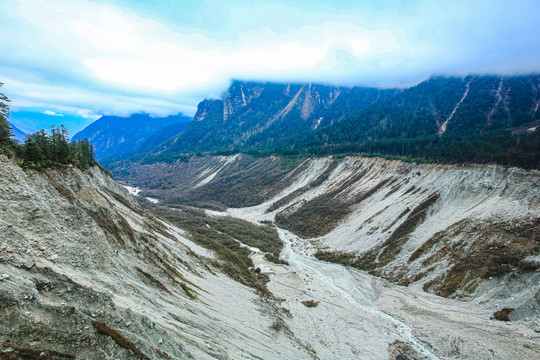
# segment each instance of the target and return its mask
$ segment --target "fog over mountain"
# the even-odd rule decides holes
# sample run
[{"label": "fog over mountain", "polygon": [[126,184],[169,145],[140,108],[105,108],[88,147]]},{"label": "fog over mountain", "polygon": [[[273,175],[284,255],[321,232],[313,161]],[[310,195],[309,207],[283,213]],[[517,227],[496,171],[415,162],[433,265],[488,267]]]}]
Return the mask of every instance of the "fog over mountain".
[{"label": "fog over mountain", "polygon": [[[540,71],[540,26],[536,17],[540,10],[540,4],[535,0],[501,1],[455,1],[446,3],[418,0],[400,4],[390,1],[312,1],[308,2],[262,1],[247,5],[238,1],[219,3],[212,1],[156,1],[149,5],[139,1],[83,1],[55,0],[46,2],[9,0],[0,5],[4,18],[0,46],[6,50],[0,62],[0,79],[6,83],[5,90],[13,101],[12,121],[18,126],[18,113],[25,111],[60,114],[88,124],[88,118],[103,115],[127,116],[140,112],[163,116],[179,113],[194,115],[199,100],[217,96],[228,87],[232,79],[266,82],[299,83],[309,82],[346,86],[406,87],[435,75],[499,74],[504,75],[523,74]],[[51,115],[34,125],[33,130],[60,122]]]}]

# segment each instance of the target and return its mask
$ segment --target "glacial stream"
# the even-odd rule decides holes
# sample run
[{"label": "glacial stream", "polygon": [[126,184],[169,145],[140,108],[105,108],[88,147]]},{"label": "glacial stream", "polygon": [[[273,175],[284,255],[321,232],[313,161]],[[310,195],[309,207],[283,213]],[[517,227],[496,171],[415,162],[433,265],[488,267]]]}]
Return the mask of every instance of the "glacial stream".
[{"label": "glacial stream", "polygon": [[[263,273],[284,274],[290,271],[302,272],[318,280],[326,286],[326,290],[346,300],[350,305],[364,313],[368,313],[377,316],[386,323],[386,328],[402,341],[408,344],[427,359],[440,359],[414,337],[412,328],[400,320],[378,309],[376,305],[361,289],[351,275],[350,271],[342,265],[323,262],[295,250],[294,241],[302,241],[288,231],[278,228],[278,233],[284,244],[282,255],[283,259],[289,262],[289,266],[278,265],[266,260],[263,253],[257,248],[249,248],[253,251],[250,257],[254,263]],[[370,275],[365,274],[367,282],[371,284]],[[280,281],[275,277],[272,281]]]},{"label": "glacial stream", "polygon": [[[518,353],[522,359],[537,359],[537,337],[533,330],[520,324],[492,320],[489,316],[501,305],[486,300],[463,300],[443,298],[423,291],[417,286],[402,287],[361,271],[337,264],[317,260],[313,255],[314,246],[310,241],[299,238],[289,231],[278,228],[278,234],[284,245],[280,256],[288,262],[288,266],[273,264],[267,261],[261,252],[253,252],[251,256],[255,265],[271,276],[267,288],[280,300],[279,305],[289,313],[283,320],[301,343],[309,345],[321,359],[329,358],[388,359],[389,355],[395,357],[400,354],[407,357],[429,359],[450,358],[489,359],[493,358],[514,359]],[[263,206],[255,208],[231,209],[224,213],[212,212],[211,216],[231,216],[258,224],[262,220],[266,220]]]},{"label": "glacial stream", "polygon": [[278,229],[278,233],[284,244],[283,254],[283,258],[288,261],[291,267],[309,274],[316,278],[327,286],[327,290],[331,289],[336,294],[347,300],[350,304],[361,311],[373,314],[387,321],[389,325],[388,328],[393,330],[396,336],[422,354],[428,359],[440,359],[425,346],[414,337],[411,327],[394,317],[378,309],[376,306],[362,291],[357,285],[347,268],[338,264],[331,264],[320,261],[310,256],[307,256],[294,250],[292,242],[296,237],[291,233],[282,229]]}]

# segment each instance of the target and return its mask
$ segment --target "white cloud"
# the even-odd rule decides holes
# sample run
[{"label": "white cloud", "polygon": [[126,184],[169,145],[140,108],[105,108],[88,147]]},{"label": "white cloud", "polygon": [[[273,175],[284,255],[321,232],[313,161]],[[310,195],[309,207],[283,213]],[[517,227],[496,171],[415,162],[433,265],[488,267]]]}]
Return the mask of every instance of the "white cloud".
[{"label": "white cloud", "polygon": [[47,110],[43,112],[43,114],[48,115],[54,116],[58,116],[62,117],[65,115],[58,113],[54,112],[54,111]]},{"label": "white cloud", "polygon": [[[247,6],[224,15],[221,23],[213,23],[213,31],[179,27],[102,2],[59,0],[4,0],[0,6],[3,16],[0,68],[0,79],[6,83],[6,91],[17,107],[21,101],[80,108],[84,115],[94,119],[96,113],[123,115],[139,111],[163,115],[181,111],[191,115],[198,101],[224,90],[230,78],[281,81],[306,81],[342,84],[377,85],[407,85],[435,73],[456,74],[498,72],[506,73],[540,71],[540,24],[534,14],[539,5],[532,0],[518,0],[511,2],[489,0],[448,2],[412,1],[410,5],[390,5],[386,2],[361,3],[339,7],[328,7],[328,13],[312,13],[279,5]],[[264,27],[259,27],[257,19],[264,19]]]},{"label": "white cloud", "polygon": [[76,113],[84,118],[94,120],[94,121],[101,117],[100,116],[100,115],[95,114],[92,110],[88,109],[78,109]]},{"label": "white cloud", "polygon": [[166,115],[181,112],[189,115],[195,112],[196,104],[184,104],[157,97],[138,95],[126,95],[90,89],[85,89],[75,85],[61,85],[51,84],[30,78],[14,78],[7,76],[1,77],[5,83],[4,91],[11,101],[11,105],[18,108],[39,107],[51,107],[51,103],[60,111],[75,113],[88,118],[96,118],[96,114],[124,116],[138,112],[146,112],[158,115]]},{"label": "white cloud", "polygon": [[239,34],[237,38],[226,42],[196,33],[186,33],[150,19],[126,12],[112,6],[94,4],[86,2],[46,1],[25,1],[20,7],[19,12],[26,21],[46,30],[50,37],[47,44],[50,50],[65,58],[72,58],[81,65],[98,81],[107,85],[153,92],[185,92],[204,89],[236,77],[298,77],[299,73],[308,74],[327,72],[331,74],[337,64],[334,55],[336,51],[344,51],[355,57],[360,64],[370,61],[372,57],[406,52],[405,44],[400,43],[394,33],[385,29],[372,30],[352,23],[328,22],[296,28],[286,33],[278,34],[265,29]]}]

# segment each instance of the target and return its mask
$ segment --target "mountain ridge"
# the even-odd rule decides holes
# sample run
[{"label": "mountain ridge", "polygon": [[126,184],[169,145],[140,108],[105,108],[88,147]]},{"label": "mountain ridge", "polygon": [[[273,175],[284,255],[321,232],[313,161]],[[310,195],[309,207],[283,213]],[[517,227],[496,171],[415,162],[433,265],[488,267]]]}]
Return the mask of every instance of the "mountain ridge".
[{"label": "mountain ridge", "polygon": [[9,122],[9,124],[13,132],[13,137],[11,137],[20,142],[24,142],[25,139],[28,134],[24,132],[15,126],[13,123]]},{"label": "mountain ridge", "polygon": [[181,114],[164,117],[153,117],[148,114],[142,113],[137,114],[133,114],[128,117],[108,116],[103,116],[73,136],[72,141],[86,138],[95,145],[96,159],[101,160],[107,157],[112,157],[124,154],[130,154],[137,153],[140,146],[146,149],[145,141],[165,128],[172,125],[177,124],[175,131],[182,131],[192,119]]},{"label": "mountain ridge", "polygon": [[[325,125],[333,119],[342,118],[366,106],[391,91],[372,88],[350,88],[311,84],[289,84],[245,82],[235,81],[223,95],[221,99],[204,100],[200,102],[192,124],[182,133],[170,140],[160,148],[156,148],[155,152],[167,151],[172,152],[189,152],[213,150],[222,148],[273,143],[284,134],[295,134]],[[331,119],[326,114],[332,114]]]},{"label": "mountain ridge", "polygon": [[185,130],[147,152],[144,156],[150,161],[173,160],[184,154],[205,153],[227,154],[241,152],[254,155],[311,156],[358,153],[394,156],[440,162],[489,162],[532,168],[540,168],[540,135],[536,129],[540,124],[540,74],[509,77],[471,75],[462,77],[434,77],[405,89],[350,88],[311,84],[284,84],[234,81],[220,99],[208,99],[200,102],[193,120]]}]

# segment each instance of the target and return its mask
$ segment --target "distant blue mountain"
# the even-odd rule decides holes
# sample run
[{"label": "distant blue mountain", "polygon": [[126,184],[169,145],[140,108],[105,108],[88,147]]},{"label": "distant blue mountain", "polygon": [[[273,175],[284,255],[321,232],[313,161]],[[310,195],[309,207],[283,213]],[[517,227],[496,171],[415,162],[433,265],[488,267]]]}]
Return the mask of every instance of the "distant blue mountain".
[{"label": "distant blue mountain", "polygon": [[24,141],[27,134],[21,130],[16,127],[15,125],[10,122],[9,125],[11,126],[13,134],[12,138],[22,143]]},{"label": "distant blue mountain", "polygon": [[[87,138],[94,146],[97,160],[125,154],[135,154],[141,151],[138,150],[148,139],[153,138],[152,144],[162,138],[166,140],[182,131],[190,122],[191,118],[181,114],[165,117],[153,117],[147,114],[134,114],[128,117],[103,116],[73,136],[72,141]],[[171,130],[164,134],[158,135],[156,140],[153,136],[162,130],[172,126]]]}]

